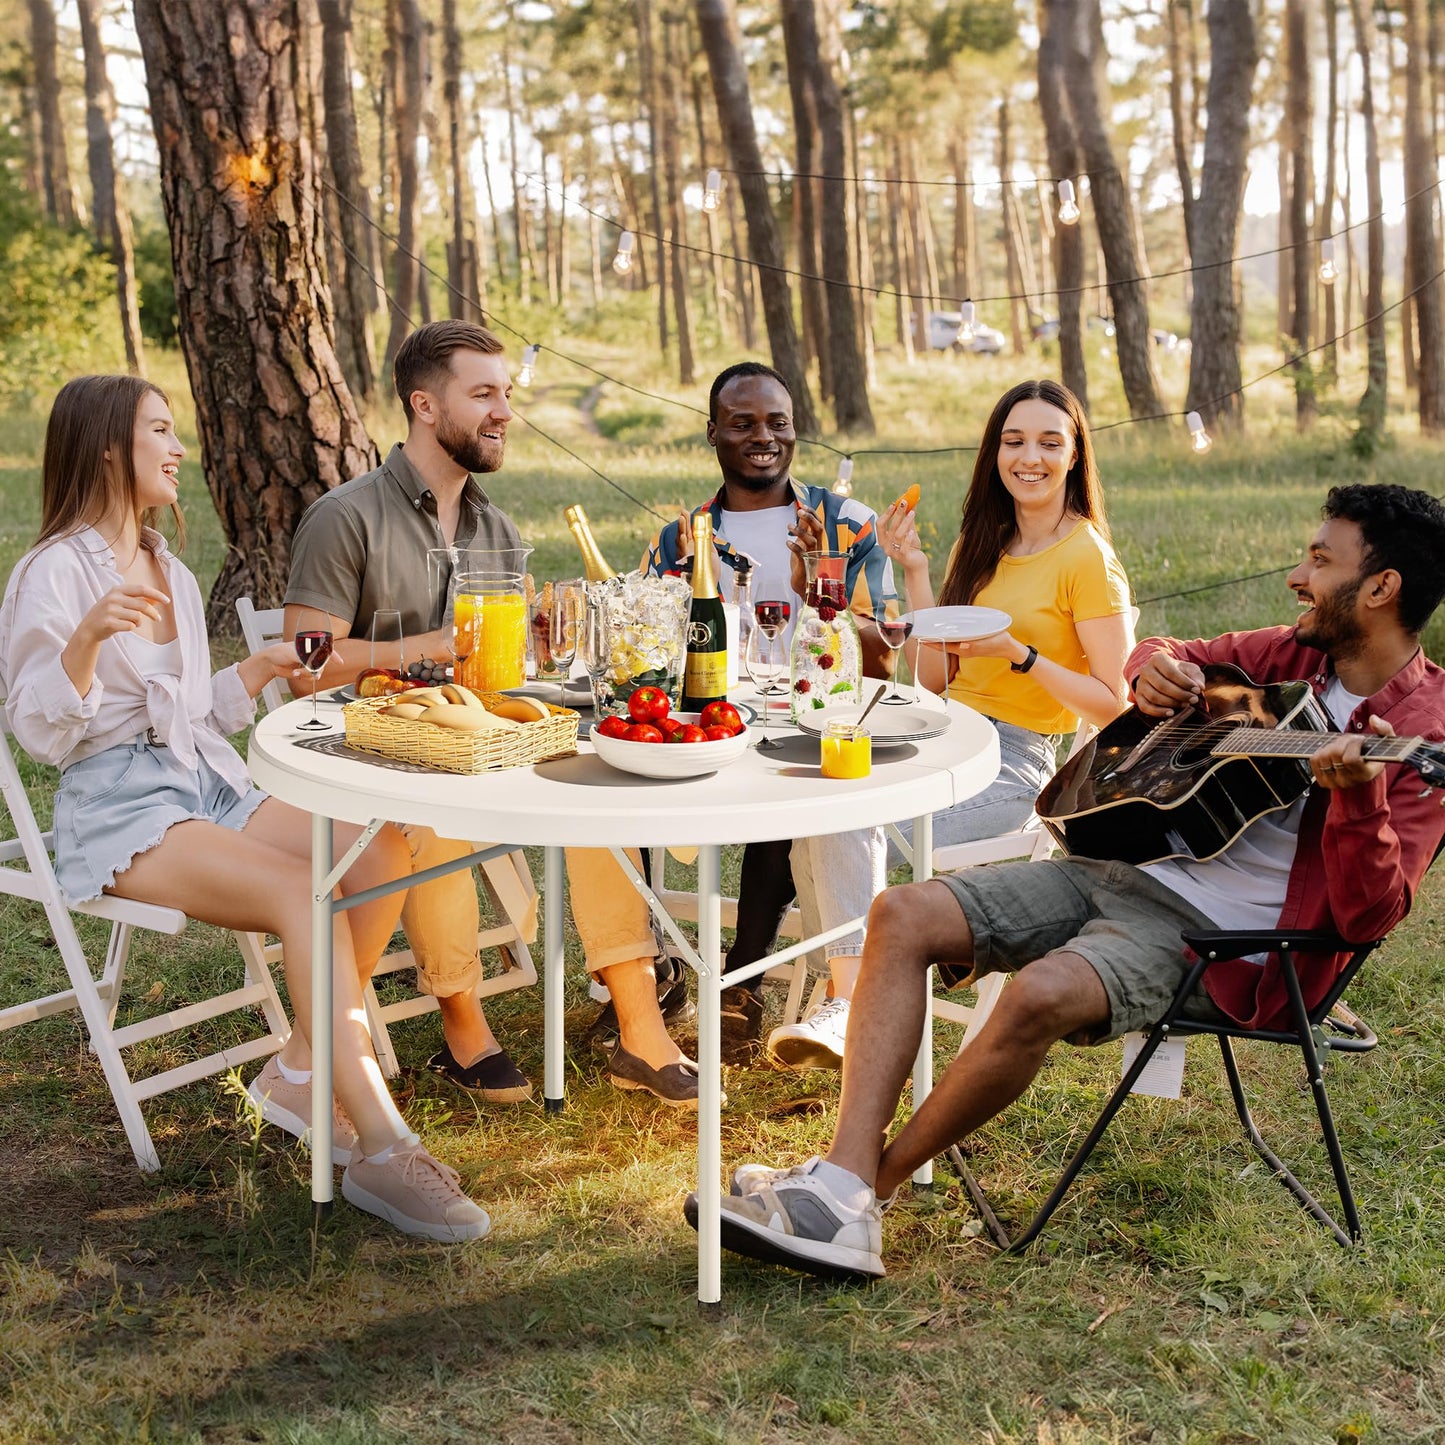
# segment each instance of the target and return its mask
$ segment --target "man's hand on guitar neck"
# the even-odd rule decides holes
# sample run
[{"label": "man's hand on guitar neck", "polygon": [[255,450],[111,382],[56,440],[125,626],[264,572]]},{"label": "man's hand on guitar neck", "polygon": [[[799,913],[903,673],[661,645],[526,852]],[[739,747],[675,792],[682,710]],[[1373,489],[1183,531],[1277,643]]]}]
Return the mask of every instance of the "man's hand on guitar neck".
[{"label": "man's hand on guitar neck", "polygon": [[[1372,761],[1364,757],[1367,736],[1358,734],[1341,734],[1333,738],[1309,760],[1316,785],[1328,791],[1348,789],[1370,781],[1383,770],[1384,761]],[[1371,716],[1370,721],[1371,732],[1380,737],[1392,737],[1396,735],[1392,726],[1382,718]]]},{"label": "man's hand on guitar neck", "polygon": [[1133,689],[1135,703],[1141,712],[1154,717],[1167,717],[1184,707],[1198,704],[1202,698],[1205,680],[1202,670],[1195,664],[1179,660],[1160,649],[1150,656],[1135,679]]}]

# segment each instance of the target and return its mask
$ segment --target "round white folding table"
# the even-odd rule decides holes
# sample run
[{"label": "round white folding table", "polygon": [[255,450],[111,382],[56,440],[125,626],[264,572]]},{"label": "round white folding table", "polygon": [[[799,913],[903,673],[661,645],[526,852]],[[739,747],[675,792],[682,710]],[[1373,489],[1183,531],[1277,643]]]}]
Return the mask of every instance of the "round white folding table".
[{"label": "round white folding table", "polygon": [[[544,848],[544,1097],[549,1110],[563,1107],[563,849],[568,846],[612,848],[675,939],[682,936],[620,852],[626,847],[698,846],[698,949],[684,948],[698,973],[698,1299],[704,1307],[720,1301],[720,856],[723,845],[834,833],[914,819],[914,877],[931,875],[931,815],[977,794],[997,776],[999,762],[996,730],[969,708],[932,699],[952,720],[946,733],[896,749],[876,749],[871,776],[853,781],[825,780],[819,771],[817,743],[785,728],[771,728],[785,744],[777,753],[752,750],[718,773],[679,782],[652,781],[613,770],[583,740],[576,755],[526,767],[472,776],[404,771],[298,746],[308,735],[297,726],[311,715],[311,702],[293,702],[260,720],[249,748],[250,771],[261,789],[313,815],[313,1018],[331,1017],[332,916],[376,893],[336,900],[334,887],[369,837],[332,865],[332,821],[379,827],[383,821],[427,825],[443,838],[496,840],[503,845]],[[332,1199],[331,1132],[331,1039],[313,1038],[313,1200],[321,1213]],[[930,1029],[926,1026],[914,1086],[915,1107],[931,1083]],[[765,959],[750,971],[759,974],[773,962]],[[341,713],[327,708],[339,731]]]}]

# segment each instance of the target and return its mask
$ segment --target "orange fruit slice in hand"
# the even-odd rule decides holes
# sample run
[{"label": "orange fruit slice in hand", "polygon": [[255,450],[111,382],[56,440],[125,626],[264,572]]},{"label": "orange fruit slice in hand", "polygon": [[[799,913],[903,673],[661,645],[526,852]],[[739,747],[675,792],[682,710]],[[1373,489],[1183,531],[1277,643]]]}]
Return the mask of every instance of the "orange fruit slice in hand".
[{"label": "orange fruit slice in hand", "polygon": [[904,505],[910,514],[915,511],[921,498],[921,486],[915,482],[898,498],[898,504]]}]

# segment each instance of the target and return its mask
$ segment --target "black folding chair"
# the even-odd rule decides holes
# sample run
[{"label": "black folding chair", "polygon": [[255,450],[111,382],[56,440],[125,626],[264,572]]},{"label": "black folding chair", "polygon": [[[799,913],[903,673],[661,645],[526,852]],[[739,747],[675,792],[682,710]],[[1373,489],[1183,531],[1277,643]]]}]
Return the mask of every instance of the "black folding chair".
[{"label": "black folding chair", "polygon": [[[1361,1226],[1323,1079],[1323,1057],[1328,1052],[1362,1053],[1375,1048],[1377,1036],[1339,1000],[1363,963],[1383,940],[1353,945],[1326,931],[1210,931],[1183,933],[1184,943],[1199,956],[1085,1139],[1027,1229],[1016,1240],[1010,1240],[956,1144],[947,1152],[997,1243],[1008,1252],[1022,1251],[1039,1236],[1163,1040],[1176,1035],[1213,1034],[1218,1040],[1237,1114],[1254,1148],[1300,1204],[1346,1248],[1360,1243]],[[1266,1144],[1251,1114],[1232,1046],[1233,1038],[1296,1046],[1302,1053],[1340,1199],[1343,1228]],[[1279,953],[1295,1029],[1287,1030],[1250,1029],[1231,1023],[1214,1023],[1178,1017],[1183,1006],[1211,964],[1269,951]],[[1351,951],[1350,960],[1325,997],[1312,1009],[1306,1009],[1293,956],[1298,953],[1339,953]]]}]

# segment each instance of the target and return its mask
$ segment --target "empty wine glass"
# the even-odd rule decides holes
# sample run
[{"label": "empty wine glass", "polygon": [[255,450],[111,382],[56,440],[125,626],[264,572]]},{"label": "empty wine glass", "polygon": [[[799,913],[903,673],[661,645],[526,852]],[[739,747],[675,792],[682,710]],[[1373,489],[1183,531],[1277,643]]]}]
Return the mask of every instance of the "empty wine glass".
[{"label": "empty wine glass", "polygon": [[[897,654],[913,631],[913,614],[903,613],[891,618],[885,616],[875,616],[873,620],[881,638],[890,651]],[[884,705],[905,705],[916,700],[916,683],[913,687],[914,697],[906,698],[899,692],[897,682],[897,660],[895,655],[895,665],[889,680],[890,692],[881,700]]]},{"label": "empty wine glass", "polygon": [[312,715],[310,719],[297,725],[306,730],[321,730],[327,727],[317,716],[317,695],[320,675],[332,655],[333,641],[329,617],[322,613],[308,610],[301,615],[302,628],[294,635],[294,644],[299,662],[310,676],[312,683]]},{"label": "empty wine glass", "polygon": [[610,646],[604,610],[597,602],[588,600],[582,620],[579,639],[579,652],[590,682],[594,711],[600,721],[603,710],[601,684],[609,666]]},{"label": "empty wine glass", "polygon": [[768,722],[769,695],[787,691],[779,686],[783,665],[777,657],[776,627],[771,635],[760,625],[752,629],[744,656],[744,666],[757,694],[762,723],[761,734],[755,746],[760,751],[780,750],[781,743],[769,737],[767,730]]},{"label": "empty wine glass", "polygon": [[587,609],[586,584],[580,579],[571,579],[554,584],[552,609],[549,618],[549,647],[553,661],[559,670],[559,706],[565,706],[565,691],[571,664],[576,655]]}]

